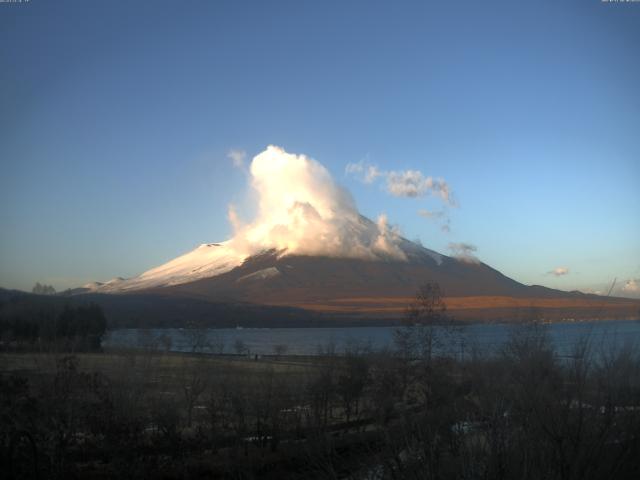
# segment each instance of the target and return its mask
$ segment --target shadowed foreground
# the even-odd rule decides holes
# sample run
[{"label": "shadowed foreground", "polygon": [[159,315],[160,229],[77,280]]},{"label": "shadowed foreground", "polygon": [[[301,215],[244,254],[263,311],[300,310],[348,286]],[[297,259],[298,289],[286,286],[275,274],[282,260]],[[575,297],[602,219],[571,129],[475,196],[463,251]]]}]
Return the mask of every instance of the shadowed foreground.
[{"label": "shadowed foreground", "polygon": [[331,345],[322,346],[319,357],[302,358],[279,355],[257,359],[241,356],[180,355],[160,350],[119,351],[89,354],[3,353],[0,395],[2,470],[11,478],[488,478],[574,479],[637,478],[640,470],[640,356],[632,347],[604,353],[590,349],[587,340],[568,359],[555,356],[544,327],[536,325],[516,328],[503,352],[492,357],[467,356],[463,359],[433,358],[430,352],[436,342],[456,341],[454,330],[448,338],[434,338],[429,327],[399,328],[395,350],[375,353],[355,344],[339,355]]}]

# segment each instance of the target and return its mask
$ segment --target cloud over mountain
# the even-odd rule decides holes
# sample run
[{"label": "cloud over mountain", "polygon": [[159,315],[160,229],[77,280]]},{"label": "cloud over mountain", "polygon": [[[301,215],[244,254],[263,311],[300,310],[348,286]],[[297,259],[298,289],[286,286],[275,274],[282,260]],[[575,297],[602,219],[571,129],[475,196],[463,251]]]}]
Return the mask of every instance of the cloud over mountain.
[{"label": "cloud over mountain", "polygon": [[569,268],[565,267],[557,267],[552,270],[546,273],[552,275],[553,275],[557,277],[568,275],[570,272]]},{"label": "cloud over mountain", "polygon": [[321,255],[357,258],[376,258],[382,255],[404,260],[404,255],[398,245],[401,240],[397,228],[390,227],[385,216],[381,216],[377,223],[367,221],[360,215],[350,194],[335,182],[326,168],[318,162],[304,155],[291,154],[279,147],[271,145],[252,160],[249,170],[251,187],[257,198],[257,217],[249,223],[243,224],[232,206],[229,210],[229,218],[234,228],[234,237],[228,242],[229,247],[245,255],[250,255],[265,249],[287,250],[290,254]]},{"label": "cloud over mountain", "polygon": [[373,183],[379,178],[385,178],[385,190],[393,196],[400,197],[416,198],[431,195],[438,197],[449,206],[455,206],[456,203],[452,195],[450,187],[444,179],[435,179],[422,173],[421,171],[415,170],[385,171],[380,169],[376,166],[364,161],[346,164],[345,172],[358,178],[365,183],[369,184]]},{"label": "cloud over mountain", "polygon": [[479,259],[474,255],[477,250],[477,246],[467,243],[463,242],[457,243],[452,242],[448,244],[448,248],[451,252],[454,257],[462,261],[465,261],[471,263],[480,263]]},{"label": "cloud over mountain", "polygon": [[234,167],[239,168],[245,167],[244,166],[247,154],[244,150],[231,149],[227,154],[227,158],[229,158],[232,162]]},{"label": "cloud over mountain", "polygon": [[418,211],[418,214],[424,218],[431,219],[440,219],[446,216],[446,212],[442,210],[438,211],[433,211],[426,209],[422,209]]},{"label": "cloud over mountain", "polygon": [[640,279],[630,279],[626,281],[624,286],[622,287],[622,291],[626,293],[632,293],[636,294],[636,293],[640,294]]}]

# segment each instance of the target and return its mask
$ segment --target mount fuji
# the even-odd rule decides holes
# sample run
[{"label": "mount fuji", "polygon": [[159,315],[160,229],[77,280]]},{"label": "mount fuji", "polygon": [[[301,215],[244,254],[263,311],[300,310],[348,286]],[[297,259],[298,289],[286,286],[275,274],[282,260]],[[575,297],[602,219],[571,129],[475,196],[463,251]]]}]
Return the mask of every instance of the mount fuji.
[{"label": "mount fuji", "polygon": [[[439,283],[449,311],[453,317],[466,321],[516,321],[529,319],[534,314],[548,320],[612,318],[628,318],[637,313],[640,303],[629,299],[600,297],[579,292],[567,292],[539,286],[527,286],[512,279],[474,258],[445,256],[401,237],[396,245],[403,258],[382,252],[375,258],[350,258],[290,253],[285,249],[268,249],[242,258],[229,242],[203,244],[188,253],[130,279],[117,278],[105,283],[93,282],[73,292],[86,295],[107,306],[138,305],[137,299],[145,297],[144,305],[163,305],[162,309],[172,308],[174,303],[181,304],[179,318],[190,317],[190,301],[197,302],[197,317],[207,318],[207,306],[211,307],[217,322],[223,324],[243,324],[260,309],[272,309],[264,322],[258,321],[257,325],[282,325],[272,318],[283,314],[273,308],[294,308],[296,313],[288,312],[287,318],[294,316],[304,325],[306,317],[331,319],[359,323],[400,320],[420,285],[430,282]],[[361,216],[357,229],[375,229],[375,223]]]},{"label": "mount fuji", "polygon": [[[371,320],[399,319],[420,286],[428,282],[439,283],[452,316],[465,320],[515,320],[534,315],[547,319],[580,318],[626,318],[637,315],[640,301],[608,298],[521,284],[469,255],[446,256],[404,238],[397,227],[389,224],[384,213],[374,222],[359,213],[350,194],[336,183],[324,166],[309,157],[288,153],[277,146],[270,146],[253,159],[247,172],[257,203],[255,220],[242,223],[233,205],[229,206],[229,219],[234,232],[231,238],[221,243],[206,243],[168,262],[129,279],[117,278],[104,283],[94,282],[72,292],[90,297],[103,304],[119,305],[121,317],[132,318],[143,314],[187,318],[195,316],[210,320],[215,311],[216,321],[224,323],[254,320],[271,308],[270,320],[281,315],[286,309],[295,309],[290,318],[314,317]],[[436,196],[445,202],[451,202],[449,186],[441,179],[409,174],[392,177],[406,182],[402,188]],[[125,307],[136,304],[137,311]]]}]

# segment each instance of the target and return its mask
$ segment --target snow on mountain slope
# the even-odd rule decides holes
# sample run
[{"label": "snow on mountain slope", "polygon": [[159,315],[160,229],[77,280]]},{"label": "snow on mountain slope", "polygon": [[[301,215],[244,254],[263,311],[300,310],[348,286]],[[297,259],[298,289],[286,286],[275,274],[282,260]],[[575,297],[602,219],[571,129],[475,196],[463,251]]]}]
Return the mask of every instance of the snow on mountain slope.
[{"label": "snow on mountain slope", "polygon": [[[183,284],[206,278],[214,277],[230,271],[256,255],[247,255],[235,248],[233,239],[226,242],[202,244],[195,249],[164,264],[147,271],[136,277],[125,279],[117,278],[105,283],[93,282],[90,286],[91,291],[103,293],[117,293]],[[351,258],[375,261],[392,261],[409,262],[429,256],[438,265],[442,263],[443,256],[433,251],[398,236],[392,238],[393,243],[384,243],[390,242],[389,237],[384,235],[386,226],[381,227],[360,214],[355,221],[343,223],[344,232],[350,236],[354,245],[361,245],[362,249],[353,251],[351,255],[344,254],[336,255],[319,255],[337,258]],[[276,268],[249,274],[246,279],[265,280],[279,274]],[[286,249],[278,253],[279,258],[299,252]]]},{"label": "snow on mountain slope", "polygon": [[228,242],[216,243],[203,244],[195,249],[160,266],[147,271],[138,276],[118,282],[109,282],[98,286],[93,290],[104,293],[112,293],[138,290],[161,286],[169,286],[215,276],[226,272],[240,265],[245,257],[229,247]]},{"label": "snow on mountain slope", "polygon": [[259,281],[264,280],[280,275],[280,272],[277,267],[267,267],[269,268],[262,269],[247,275],[245,275],[237,279],[236,282],[253,281]]}]

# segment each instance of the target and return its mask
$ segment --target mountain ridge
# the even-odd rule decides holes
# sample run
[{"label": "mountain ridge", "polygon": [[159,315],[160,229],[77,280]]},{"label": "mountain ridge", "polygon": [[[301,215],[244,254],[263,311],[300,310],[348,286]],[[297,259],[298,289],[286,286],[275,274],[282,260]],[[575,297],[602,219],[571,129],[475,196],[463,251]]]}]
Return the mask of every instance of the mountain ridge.
[{"label": "mountain ridge", "polygon": [[[566,292],[537,285],[527,286],[508,277],[484,263],[465,261],[442,255],[440,264],[430,256],[423,257],[421,262],[381,261],[298,255],[284,255],[272,250],[248,258],[240,265],[222,274],[174,285],[161,286],[135,291],[123,291],[118,294],[102,293],[100,297],[127,297],[144,296],[152,298],[162,298],[164,303],[190,300],[216,305],[237,305],[254,306],[242,312],[255,314],[255,308],[294,308],[302,324],[306,323],[305,314],[320,314],[325,318],[360,321],[366,319],[373,321],[401,319],[407,306],[411,303],[418,287],[427,282],[435,282],[440,285],[452,316],[464,321],[520,321],[535,310],[535,314],[551,320],[606,318],[633,318],[640,309],[640,302],[630,299],[602,297],[580,292]],[[263,326],[274,325],[271,318]],[[314,316],[314,324],[323,319]]]},{"label": "mountain ridge", "polygon": [[305,248],[263,248],[247,253],[235,238],[221,243],[205,243],[186,253],[130,279],[117,278],[105,283],[94,282],[71,293],[124,296],[139,295],[160,298],[166,303],[172,298],[178,303],[187,299],[218,305],[250,305],[255,315],[256,308],[290,308],[325,316],[399,320],[421,285],[431,282],[440,286],[454,316],[471,321],[478,319],[485,321],[507,320],[534,314],[556,319],[569,318],[587,318],[605,316],[627,318],[640,312],[640,301],[616,299],[554,289],[538,285],[524,285],[472,256],[453,257],[441,254],[400,236],[383,221],[376,223],[358,213],[343,221],[339,238],[333,240],[343,242],[333,255],[304,253]]}]

